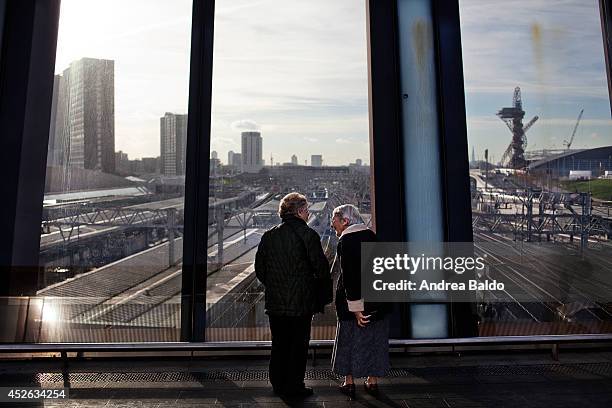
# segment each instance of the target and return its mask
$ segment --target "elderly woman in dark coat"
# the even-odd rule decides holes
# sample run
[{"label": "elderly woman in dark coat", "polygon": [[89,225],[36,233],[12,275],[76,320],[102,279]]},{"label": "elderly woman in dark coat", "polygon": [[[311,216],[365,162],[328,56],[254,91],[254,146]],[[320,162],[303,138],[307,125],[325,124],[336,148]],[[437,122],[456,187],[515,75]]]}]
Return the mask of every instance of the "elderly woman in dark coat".
[{"label": "elderly woman in dark coat", "polygon": [[388,343],[389,329],[389,318],[384,304],[365,303],[361,296],[360,277],[361,243],[377,241],[374,232],[366,227],[357,208],[352,205],[342,205],[334,209],[331,224],[340,238],[337,247],[337,260],[341,267],[337,285],[335,302],[338,320],[337,330],[332,359],[332,368],[335,373],[345,376],[345,381],[340,387],[340,391],[354,398],[355,394],[354,377],[367,377],[364,384],[366,392],[376,395],[378,391],[378,377],[386,375],[389,369]]}]

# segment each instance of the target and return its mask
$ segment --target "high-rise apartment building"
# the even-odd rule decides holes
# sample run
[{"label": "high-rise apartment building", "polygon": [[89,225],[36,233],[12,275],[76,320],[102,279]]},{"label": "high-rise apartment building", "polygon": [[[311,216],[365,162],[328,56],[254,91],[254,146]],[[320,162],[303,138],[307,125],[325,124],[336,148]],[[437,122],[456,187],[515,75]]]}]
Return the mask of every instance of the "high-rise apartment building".
[{"label": "high-rise apartment building", "polygon": [[242,158],[242,154],[240,153],[234,153],[236,152],[230,150],[228,153],[228,165],[234,168],[236,171],[241,172],[243,167]]},{"label": "high-rise apartment building", "polygon": [[233,158],[233,165],[239,173],[243,171],[243,165],[242,154],[240,153],[234,153]]},{"label": "high-rise apartment building", "polygon": [[54,78],[54,85],[48,153],[48,165],[70,166],[101,171],[107,173],[115,173],[114,90],[114,61],[89,58],[83,58],[73,62],[59,75]]},{"label": "high-rise apartment building", "polygon": [[185,175],[186,146],[187,132],[187,114],[176,114],[167,112],[164,116],[160,118],[160,171],[162,175],[170,176]]},{"label": "high-rise apartment building", "polygon": [[323,160],[322,155],[311,155],[311,166],[314,167],[322,167],[323,163]]},{"label": "high-rise apartment building", "polygon": [[250,131],[246,132],[242,132],[242,156],[243,170],[244,172],[253,173],[259,172],[262,168],[264,164],[262,154],[262,138],[260,132]]}]

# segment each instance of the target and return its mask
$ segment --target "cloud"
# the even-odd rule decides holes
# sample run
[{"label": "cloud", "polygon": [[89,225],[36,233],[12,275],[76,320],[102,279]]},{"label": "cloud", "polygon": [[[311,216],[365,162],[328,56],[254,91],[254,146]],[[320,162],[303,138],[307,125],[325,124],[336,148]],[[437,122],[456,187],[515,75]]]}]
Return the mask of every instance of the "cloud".
[{"label": "cloud", "polygon": [[224,153],[231,150],[240,152],[240,144],[234,140],[230,138],[213,136],[211,139],[211,151],[213,150],[217,151],[220,157],[226,157]]},{"label": "cloud", "polygon": [[343,138],[338,138],[334,141],[336,141],[336,143],[341,144],[350,144],[351,142],[350,140]]},{"label": "cloud", "polygon": [[230,125],[231,129],[237,131],[255,131],[260,130],[260,126],[253,120],[247,119],[243,119],[245,120],[240,120],[232,122]]},{"label": "cloud", "polygon": [[212,143],[221,146],[231,146],[236,145],[236,143],[233,139],[224,137],[218,137],[212,136],[211,141]]},{"label": "cloud", "polygon": [[319,141],[317,138],[309,137],[306,137],[302,138],[306,141],[307,141],[311,143],[315,143]]},{"label": "cloud", "polygon": [[600,97],[605,98],[607,92],[598,5],[596,1],[566,0],[555,2],[554,11],[550,7],[550,2],[545,0],[513,0],[511,12],[498,1],[482,0],[461,0],[460,5],[461,10],[462,40],[466,91],[476,93],[498,93],[505,89],[511,89],[517,85],[544,98],[554,95],[565,98],[569,95]]}]

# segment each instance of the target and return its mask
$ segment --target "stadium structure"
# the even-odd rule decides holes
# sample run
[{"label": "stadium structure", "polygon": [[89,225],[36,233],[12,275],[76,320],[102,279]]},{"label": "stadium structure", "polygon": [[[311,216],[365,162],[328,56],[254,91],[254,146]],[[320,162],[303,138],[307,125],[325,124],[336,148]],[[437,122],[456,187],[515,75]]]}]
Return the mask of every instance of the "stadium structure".
[{"label": "stadium structure", "polygon": [[544,155],[542,158],[531,161],[527,167],[528,171],[532,174],[544,174],[549,175],[554,178],[568,177],[571,171],[591,171],[592,177],[596,177],[604,175],[605,171],[612,171],[612,146],[605,146],[588,149],[573,149],[564,151],[560,153]]}]

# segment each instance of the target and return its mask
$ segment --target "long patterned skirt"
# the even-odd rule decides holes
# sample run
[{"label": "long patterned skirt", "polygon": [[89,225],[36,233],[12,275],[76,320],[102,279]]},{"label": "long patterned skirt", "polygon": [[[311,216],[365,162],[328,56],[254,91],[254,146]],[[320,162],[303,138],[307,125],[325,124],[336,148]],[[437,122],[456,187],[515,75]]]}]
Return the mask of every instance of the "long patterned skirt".
[{"label": "long patterned skirt", "polygon": [[389,332],[389,317],[387,316],[381,320],[371,321],[363,328],[358,326],[356,319],[346,320],[340,320],[337,325],[337,329],[332,358],[332,371],[342,376],[351,375],[355,377],[378,376],[385,376],[389,369],[389,348],[388,344]]}]

